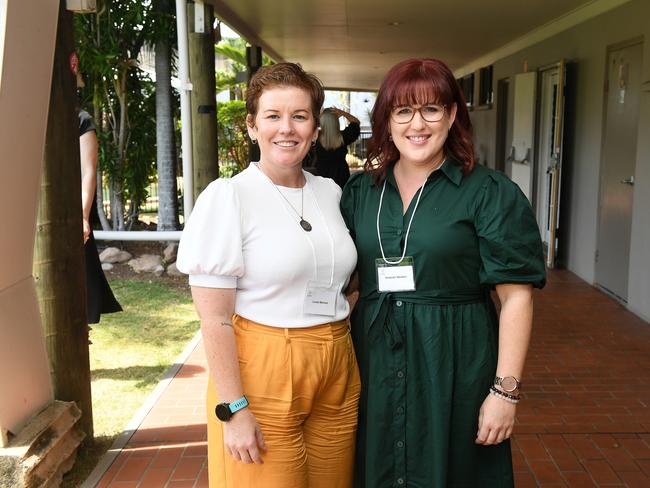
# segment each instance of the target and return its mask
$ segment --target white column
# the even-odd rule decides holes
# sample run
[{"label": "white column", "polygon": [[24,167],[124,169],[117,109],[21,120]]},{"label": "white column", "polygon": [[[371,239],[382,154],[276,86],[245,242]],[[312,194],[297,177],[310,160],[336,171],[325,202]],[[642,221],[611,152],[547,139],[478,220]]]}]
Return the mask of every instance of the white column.
[{"label": "white column", "polygon": [[186,0],[176,0],[177,33],[178,39],[178,74],[181,105],[181,138],[183,173],[183,188],[184,218],[186,223],[193,208],[193,175],[192,152],[192,138],[190,92],[192,88],[189,75],[189,54],[188,39],[187,6]]},{"label": "white column", "polygon": [[[0,234],[0,431],[18,432],[26,421],[53,399],[49,368],[32,272],[32,268],[40,173],[43,159],[59,4],[59,0],[3,0],[0,25],[0,149],[0,220],[2,227]],[[0,446],[4,439],[0,434]]]}]

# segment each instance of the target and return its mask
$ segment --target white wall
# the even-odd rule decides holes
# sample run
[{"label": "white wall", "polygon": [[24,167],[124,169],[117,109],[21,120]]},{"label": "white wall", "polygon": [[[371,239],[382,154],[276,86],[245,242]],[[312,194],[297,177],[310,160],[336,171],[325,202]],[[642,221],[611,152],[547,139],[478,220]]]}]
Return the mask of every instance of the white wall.
[{"label": "white wall", "polygon": [[644,53],[644,64],[642,74],[642,88],[640,104],[638,138],[633,210],[630,261],[630,274],[628,286],[628,305],[630,309],[650,322],[650,12],[646,22]]},{"label": "white wall", "polygon": [[16,432],[29,417],[38,411],[52,399],[52,389],[32,271],[39,179],[43,157],[59,2],[58,0],[2,0],[5,2],[6,26],[2,46],[0,82],[0,220],[2,227],[0,234],[0,428]]},{"label": "white wall", "polygon": [[[494,63],[494,88],[499,79],[511,77],[523,71],[525,62],[531,71],[564,58],[576,63],[577,87],[573,149],[565,155],[564,173],[570,176],[567,204],[561,210],[567,232],[563,237],[566,243],[564,261],[567,268],[591,284],[595,278],[595,254],[597,242],[597,211],[599,203],[599,188],[605,70],[605,66],[608,46],[644,36],[644,81],[650,80],[650,2],[646,0],[634,0],[611,11],[589,20],[555,36]],[[650,140],[650,100],[646,83],[640,114],[638,157],[636,163],[636,178],[630,268],[630,285],[629,308],[645,318],[650,318]],[[477,110],[472,113],[477,148],[482,148],[487,155],[488,165],[494,166],[496,131],[496,108],[489,110]]]}]

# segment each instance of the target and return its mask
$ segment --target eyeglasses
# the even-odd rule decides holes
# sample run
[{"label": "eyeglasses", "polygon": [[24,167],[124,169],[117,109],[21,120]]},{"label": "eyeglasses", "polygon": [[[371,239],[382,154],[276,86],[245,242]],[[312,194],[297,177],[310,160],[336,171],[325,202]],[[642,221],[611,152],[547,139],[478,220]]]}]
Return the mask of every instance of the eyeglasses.
[{"label": "eyeglasses", "polygon": [[393,121],[399,124],[405,124],[411,122],[416,112],[419,112],[423,120],[431,123],[440,121],[443,117],[446,109],[446,105],[432,104],[428,104],[417,108],[410,106],[403,106],[395,107],[391,112],[391,117]]}]

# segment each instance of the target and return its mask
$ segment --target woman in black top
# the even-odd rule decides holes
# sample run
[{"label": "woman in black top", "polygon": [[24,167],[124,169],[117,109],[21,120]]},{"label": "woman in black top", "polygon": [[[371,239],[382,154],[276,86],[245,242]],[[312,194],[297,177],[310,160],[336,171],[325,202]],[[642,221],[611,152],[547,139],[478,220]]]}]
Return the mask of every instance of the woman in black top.
[{"label": "woman in black top", "polygon": [[[345,158],[347,153],[347,146],[354,142],[360,135],[360,124],[358,119],[349,113],[334,107],[323,110],[320,119],[320,134],[315,146],[316,162],[315,160],[316,175],[332,178],[342,189],[351,175]],[[341,132],[339,128],[339,117],[345,117],[350,124]]]},{"label": "woman in black top", "polygon": [[78,113],[79,121],[79,134],[82,187],[83,235],[84,239],[86,263],[87,317],[88,324],[99,323],[101,314],[123,311],[122,308],[114,296],[102,269],[92,229],[92,223],[98,220],[95,197],[96,183],[96,169],[98,154],[98,144],[95,126],[90,115],[81,109]]}]

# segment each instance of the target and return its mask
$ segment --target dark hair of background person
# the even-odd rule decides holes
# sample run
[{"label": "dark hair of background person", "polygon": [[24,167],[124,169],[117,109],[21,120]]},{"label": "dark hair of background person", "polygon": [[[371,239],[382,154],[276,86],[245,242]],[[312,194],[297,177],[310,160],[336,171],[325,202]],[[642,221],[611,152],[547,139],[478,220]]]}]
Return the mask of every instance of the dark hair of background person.
[{"label": "dark hair of background person", "polygon": [[285,86],[286,87],[295,87],[305,90],[310,96],[312,108],[312,114],[317,127],[319,124],[319,114],[324,101],[324,89],[320,80],[315,76],[309,73],[305,72],[299,64],[283,62],[272,65],[261,67],[253,76],[246,91],[246,108],[249,115],[255,117],[258,109],[258,101],[262,94],[266,89]]},{"label": "dark hair of background person", "polygon": [[372,132],[365,169],[372,174],[376,183],[382,181],[386,176],[389,167],[399,159],[400,155],[396,145],[389,139],[391,111],[397,106],[436,103],[445,105],[448,114],[453,103],[457,108],[456,117],[443,148],[445,156],[454,158],[463,165],[463,171],[466,175],[473,169],[475,162],[474,148],[472,138],[472,126],[464,97],[452,72],[442,61],[430,58],[409,59],[399,63],[391,68],[382,82],[371,116]]}]

